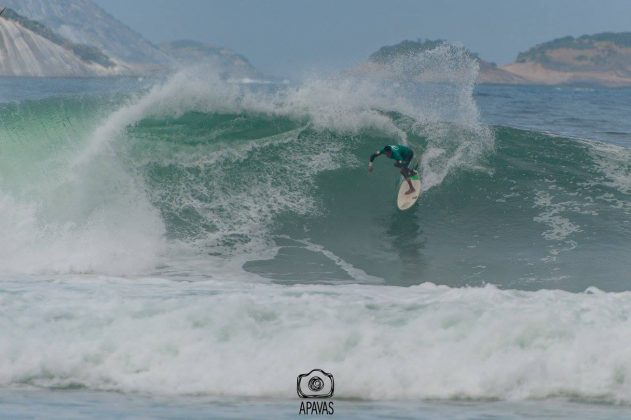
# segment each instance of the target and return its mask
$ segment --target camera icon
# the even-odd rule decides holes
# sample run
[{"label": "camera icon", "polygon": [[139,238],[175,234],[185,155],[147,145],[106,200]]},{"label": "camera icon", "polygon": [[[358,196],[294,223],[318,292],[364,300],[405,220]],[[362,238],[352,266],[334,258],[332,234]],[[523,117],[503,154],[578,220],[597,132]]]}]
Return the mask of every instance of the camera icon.
[{"label": "camera icon", "polygon": [[313,369],[312,371],[306,374],[300,374],[297,378],[297,393],[300,398],[331,398],[334,393],[334,382],[333,375],[320,369]]}]

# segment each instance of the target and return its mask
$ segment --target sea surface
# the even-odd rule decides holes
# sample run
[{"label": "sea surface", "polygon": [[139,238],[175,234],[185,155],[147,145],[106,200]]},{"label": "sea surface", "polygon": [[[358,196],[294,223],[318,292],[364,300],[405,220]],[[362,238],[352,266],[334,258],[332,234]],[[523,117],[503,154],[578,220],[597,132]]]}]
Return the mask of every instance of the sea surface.
[{"label": "sea surface", "polygon": [[[447,47],[405,64],[425,75],[422,83],[402,80],[400,67],[374,77],[337,76],[278,85],[227,80],[206,68],[189,69],[162,79],[0,79],[0,418],[295,418],[302,403],[296,392],[297,376],[317,368],[334,375],[334,418],[630,418],[631,409],[631,89],[475,85],[476,63]],[[417,206],[405,213],[395,209],[397,171],[385,157],[377,158],[373,174],[367,172],[367,156],[387,143],[412,144],[422,162],[423,194]]]}]

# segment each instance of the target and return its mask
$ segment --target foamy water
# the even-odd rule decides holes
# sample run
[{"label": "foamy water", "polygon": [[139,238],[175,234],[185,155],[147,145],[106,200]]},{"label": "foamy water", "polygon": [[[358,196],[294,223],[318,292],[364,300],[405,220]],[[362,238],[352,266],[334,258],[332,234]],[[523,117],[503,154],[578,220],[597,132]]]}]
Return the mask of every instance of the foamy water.
[{"label": "foamy water", "polygon": [[279,286],[260,284],[238,285],[233,281],[193,283],[156,279],[87,278],[37,281],[2,281],[0,334],[7,338],[0,346],[0,382],[3,386],[84,387],[88,389],[168,395],[212,395],[290,398],[295,394],[295,376],[316,366],[335,374],[337,397],[369,400],[451,398],[519,400],[571,396],[585,401],[631,402],[631,389],[625,379],[631,370],[628,336],[631,295],[627,293],[606,293],[593,289],[580,294],[557,291],[524,292],[499,290],[493,287],[457,289],[429,284],[408,288],[377,286]]}]

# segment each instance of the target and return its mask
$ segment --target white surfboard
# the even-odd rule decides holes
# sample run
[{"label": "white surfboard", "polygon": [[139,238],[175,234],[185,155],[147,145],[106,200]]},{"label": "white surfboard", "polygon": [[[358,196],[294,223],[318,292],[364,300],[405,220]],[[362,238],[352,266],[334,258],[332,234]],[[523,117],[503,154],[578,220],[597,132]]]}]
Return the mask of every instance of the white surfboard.
[{"label": "white surfboard", "polygon": [[420,176],[418,173],[410,178],[413,185],[416,191],[410,194],[404,194],[409,190],[409,186],[406,180],[402,180],[399,188],[397,200],[397,205],[400,210],[406,210],[412,207],[416,202],[420,196],[422,191],[421,188],[421,183]]}]

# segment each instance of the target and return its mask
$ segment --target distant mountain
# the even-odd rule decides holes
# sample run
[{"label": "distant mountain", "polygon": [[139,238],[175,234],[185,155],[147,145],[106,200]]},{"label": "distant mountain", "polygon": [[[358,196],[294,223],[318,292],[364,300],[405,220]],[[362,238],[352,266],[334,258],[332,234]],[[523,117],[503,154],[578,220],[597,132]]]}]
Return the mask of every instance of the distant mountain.
[{"label": "distant mountain", "polygon": [[[604,33],[574,37],[568,36],[537,45],[518,55],[516,62],[501,67],[482,59],[475,53],[465,50],[465,54],[477,61],[480,66],[477,83],[523,84],[573,84],[582,83],[615,86],[631,86],[631,32],[624,33]],[[442,40],[419,40],[417,41],[404,41],[395,45],[383,47],[371,55],[367,63],[354,70],[356,72],[376,71],[381,67],[399,58],[435,49],[446,42]]]},{"label": "distant mountain", "polygon": [[60,36],[41,23],[29,19],[8,8],[0,11],[0,76],[107,76],[125,74],[129,72],[129,68],[111,59],[98,48],[83,44],[74,43]]},{"label": "distant mountain", "polygon": [[213,45],[191,40],[180,40],[161,44],[160,45],[161,50],[182,65],[198,64],[202,62],[209,62],[218,68],[220,72],[237,77],[258,77],[258,73],[246,58],[229,49],[224,48]]},{"label": "distant mountain", "polygon": [[211,61],[224,73],[237,72],[237,76],[252,77],[256,72],[247,59],[227,49],[192,41],[181,41],[166,43],[159,47],[146,40],[139,34],[109,14],[90,0],[0,0],[0,4],[13,8],[20,14],[45,25],[55,33],[74,43],[91,45],[100,49],[103,53],[119,63],[123,63],[136,74],[144,73],[167,72],[183,64],[197,64],[200,60]]},{"label": "distant mountain", "polygon": [[[434,49],[448,42],[444,40],[424,40],[420,39],[416,41],[406,40],[394,45],[388,46],[384,46],[370,56],[368,63],[355,70],[355,72],[372,71],[379,67],[387,64],[393,62],[400,57],[410,56]],[[494,63],[482,59],[476,54],[464,48],[464,53],[469,57],[475,60],[479,65],[480,70],[478,76],[478,82],[483,83],[504,83],[517,84],[527,82],[520,76],[512,73],[500,68]]]},{"label": "distant mountain", "polygon": [[420,39],[416,41],[406,40],[394,45],[381,47],[381,48],[370,56],[369,60],[374,63],[385,64],[393,61],[399,57],[412,55],[435,49],[447,41],[441,40],[424,40]]},{"label": "distant mountain", "polygon": [[56,33],[73,42],[97,47],[109,56],[126,63],[140,67],[164,66],[170,63],[171,59],[156,46],[146,40],[139,34],[110,15],[96,4],[88,0],[0,0],[1,4],[11,8],[22,15],[46,25]]},{"label": "distant mountain", "polygon": [[515,63],[504,66],[503,69],[520,76],[533,83],[551,84],[572,83],[595,83],[609,85],[631,85],[631,32],[623,33],[601,33],[593,35],[584,35],[576,38],[571,36],[557,39],[534,46],[527,51],[519,54]]}]

